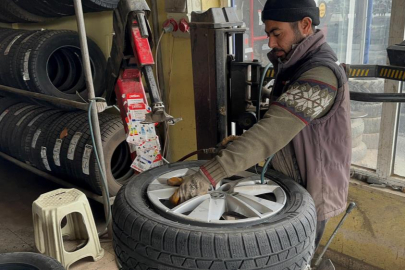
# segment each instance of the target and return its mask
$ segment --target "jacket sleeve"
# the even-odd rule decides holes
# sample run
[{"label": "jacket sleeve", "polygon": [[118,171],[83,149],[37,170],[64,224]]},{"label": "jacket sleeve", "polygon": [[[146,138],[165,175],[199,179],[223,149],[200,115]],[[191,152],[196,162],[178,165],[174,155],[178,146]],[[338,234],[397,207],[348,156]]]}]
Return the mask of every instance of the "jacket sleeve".
[{"label": "jacket sleeve", "polygon": [[211,182],[218,182],[222,179],[236,174],[251,167],[261,161],[274,154],[289,143],[294,137],[314,119],[322,117],[329,111],[332,106],[336,96],[337,86],[337,79],[331,70],[324,67],[312,69],[304,74],[296,81],[290,84],[289,88],[276,101],[272,103],[262,119],[214,158],[203,165],[200,169]]}]

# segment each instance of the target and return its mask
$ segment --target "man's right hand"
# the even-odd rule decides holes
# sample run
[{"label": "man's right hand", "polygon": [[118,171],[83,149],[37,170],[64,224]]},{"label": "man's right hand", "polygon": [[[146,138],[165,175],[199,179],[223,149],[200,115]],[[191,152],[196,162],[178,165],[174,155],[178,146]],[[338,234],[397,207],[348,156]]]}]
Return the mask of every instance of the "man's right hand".
[{"label": "man's right hand", "polygon": [[174,177],[167,180],[167,184],[173,186],[180,186],[170,198],[169,200],[173,205],[177,205],[182,203],[185,201],[197,196],[206,194],[210,188],[211,184],[207,178],[203,174],[201,171],[199,171],[191,175],[187,175],[182,177]]}]

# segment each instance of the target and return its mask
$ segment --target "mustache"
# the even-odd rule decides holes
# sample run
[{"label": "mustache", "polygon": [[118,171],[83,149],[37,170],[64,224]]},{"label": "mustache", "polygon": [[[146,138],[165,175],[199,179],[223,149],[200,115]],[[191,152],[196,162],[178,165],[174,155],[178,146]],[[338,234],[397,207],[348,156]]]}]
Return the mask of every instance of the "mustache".
[{"label": "mustache", "polygon": [[270,52],[270,53],[275,54],[278,52],[284,52],[286,54],[288,53],[284,50],[280,48],[273,48]]}]

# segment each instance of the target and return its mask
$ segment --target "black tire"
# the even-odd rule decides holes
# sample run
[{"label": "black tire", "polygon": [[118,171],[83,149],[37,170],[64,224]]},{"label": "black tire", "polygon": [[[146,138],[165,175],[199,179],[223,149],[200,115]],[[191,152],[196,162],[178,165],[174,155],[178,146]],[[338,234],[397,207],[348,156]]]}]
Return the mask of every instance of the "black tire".
[{"label": "black tire", "polygon": [[[29,55],[28,64],[22,65],[21,56],[19,64],[21,75],[25,68],[29,72],[24,81],[30,91],[36,92],[76,101],[82,101],[75,93],[71,94],[64,93],[54,86],[49,78],[48,71],[47,73],[48,60],[53,53],[62,48],[71,48],[75,49],[80,48],[79,38],[77,32],[64,30],[62,31],[49,31],[35,39],[30,39],[28,49],[31,50]],[[104,73],[106,61],[104,55],[95,43],[89,39],[88,42],[91,61],[93,68],[93,77],[96,96],[100,96],[104,91]],[[87,89],[80,92],[82,97],[87,98]]]},{"label": "black tire", "polygon": [[30,153],[31,158],[30,161],[34,166],[41,170],[45,171],[52,172],[52,170],[49,165],[49,160],[53,157],[48,155],[46,141],[49,130],[52,126],[58,123],[60,118],[64,116],[67,112],[59,112],[46,119],[39,125],[32,136],[32,140],[31,144]]},{"label": "black tire", "polygon": [[63,165],[61,161],[61,147],[65,140],[68,134],[68,130],[67,128],[70,122],[75,121],[73,120],[81,117],[87,113],[79,110],[79,112],[71,112],[67,113],[58,119],[58,121],[48,128],[46,141],[44,141],[44,145],[47,149],[48,162],[52,172],[54,174],[63,176],[64,168],[63,170]]},{"label": "black tire", "polygon": [[361,142],[360,145],[354,148],[352,148],[352,161],[350,162],[354,163],[358,162],[362,160],[363,160],[367,153],[367,147],[365,143],[363,142]]},{"label": "black tire", "polygon": [[67,176],[71,179],[79,184],[81,186],[83,186],[83,181],[75,181],[80,179],[75,178],[74,172],[72,166],[72,162],[70,162],[69,157],[74,154],[76,147],[77,143],[72,144],[72,139],[75,138],[74,142],[81,137],[75,136],[76,132],[84,125],[85,125],[88,120],[87,113],[83,113],[73,119],[67,123],[66,127],[67,131],[67,136],[63,140],[61,147],[60,153],[60,157],[61,167],[63,175]]},{"label": "black tire", "polygon": [[3,149],[5,153],[13,157],[18,159],[18,149],[14,148],[15,145],[12,144],[12,140],[14,139],[16,135],[15,130],[19,128],[21,124],[26,118],[28,116],[34,111],[40,107],[33,105],[27,105],[27,106],[12,115],[12,116],[7,124],[5,124],[4,128],[6,132],[2,132],[1,135],[2,135],[1,140],[4,141],[4,145]]},{"label": "black tire", "polygon": [[15,113],[20,114],[18,113],[23,113],[23,111],[29,109],[32,105],[25,103],[18,103],[8,108],[9,112],[5,115],[0,123],[0,151],[5,151],[6,145],[7,144],[5,138],[9,132],[8,128],[10,125],[12,120],[13,122],[14,120],[14,115]]},{"label": "black tire", "polygon": [[27,129],[32,120],[36,118],[36,117],[49,110],[50,109],[39,107],[37,107],[37,108],[28,113],[25,114],[16,124],[16,126],[13,131],[10,137],[10,141],[9,146],[10,147],[9,152],[13,151],[15,154],[15,158],[19,159],[21,161],[25,161],[24,158],[25,157],[24,153],[24,149],[21,145],[21,142],[25,133],[25,129]]},{"label": "black tire", "polygon": [[[101,125],[101,130],[106,171],[106,177],[110,195],[115,196],[121,187],[128,182],[133,173],[133,169],[130,167],[132,162],[129,154],[127,155],[127,159],[122,161],[122,166],[124,167],[124,171],[119,175],[114,176],[112,169],[115,163],[116,151],[122,151],[122,147],[124,148],[123,152],[129,152],[129,147],[126,141],[126,136],[121,118],[117,116],[115,119],[106,122]],[[101,183],[102,179],[94,152],[95,151],[91,151],[89,166],[89,175],[91,183],[92,183],[99,187],[97,192],[101,192]],[[91,137],[86,144],[88,145],[92,145]]]},{"label": "black tire", "polygon": [[58,3],[58,1],[52,1],[46,0],[48,1],[38,0],[18,0],[17,4],[28,11],[39,16],[50,18],[55,17],[74,15],[74,8],[72,3],[72,6],[68,6]]},{"label": "black tire", "polygon": [[[66,161],[68,168],[72,168],[70,172],[76,180],[81,182],[81,184],[87,187],[91,190],[101,195],[101,188],[96,184],[91,182],[90,176],[83,173],[82,164],[82,160],[85,149],[86,144],[91,138],[89,123],[86,121],[76,132],[74,136],[76,136],[77,142],[75,149],[71,149],[71,153],[69,159],[66,153]],[[104,123],[118,118],[114,115],[104,114],[100,114],[99,119],[100,125],[104,125]],[[73,150],[73,155],[71,154]],[[70,148],[70,141],[69,146]]]},{"label": "black tire", "polygon": [[0,3],[0,14],[9,21],[7,22],[16,23],[41,22],[46,20],[46,18],[30,13],[16,4],[14,0],[1,0]]},{"label": "black tire", "polygon": [[362,118],[357,118],[359,119],[352,119],[351,122],[351,126],[352,138],[356,138],[363,134],[364,130],[364,122]]},{"label": "black tire", "polygon": [[[56,118],[62,114],[60,111],[51,110],[41,114],[33,119],[32,121],[28,123],[26,128],[23,132],[21,142],[21,149],[23,149],[22,157],[22,161],[33,166],[37,167],[35,162],[33,158],[34,158],[33,152],[34,152],[37,146],[36,141],[37,143],[38,137],[36,137],[37,133],[39,137],[38,131],[43,132],[40,129],[42,125],[48,121],[51,121]],[[35,137],[35,142],[32,141]]]},{"label": "black tire", "polygon": [[9,107],[10,107],[18,103],[21,103],[21,100],[13,98],[5,97],[4,96],[1,100],[0,105],[0,125],[4,117],[8,112]]},{"label": "black tire", "polygon": [[363,141],[366,145],[368,149],[378,149],[379,144],[379,140],[380,134],[378,133],[375,133],[371,134],[363,134]]},{"label": "black tire", "polygon": [[[14,81],[10,80],[9,62],[9,50],[19,39],[21,42],[22,36],[28,31],[22,30],[16,30],[9,33],[2,41],[1,39],[0,48],[0,80],[3,85],[9,86],[16,87],[16,84],[14,84]],[[23,89],[25,88],[20,88]]]},{"label": "black tire", "polygon": [[314,253],[315,228],[317,220],[315,207],[312,199],[305,189],[292,180],[274,171],[269,171],[267,176],[279,184],[287,193],[287,203],[282,212],[268,219],[243,225],[227,224],[219,225],[185,221],[181,219],[172,220],[162,216],[153,210],[146,197],[146,191],[148,184],[159,176],[171,170],[201,166],[205,161],[194,161],[171,164],[159,167],[145,172],[131,179],[129,183],[121,189],[116,198],[113,207],[113,244],[115,253],[123,270],[130,269],[142,269],[147,270],[168,269],[172,270],[181,269],[248,269],[252,270],[259,269],[275,270],[284,269],[303,269],[310,260]]},{"label": "black tire", "polygon": [[30,270],[65,270],[65,268],[56,260],[50,257],[41,254],[26,252],[16,252],[14,253],[6,253],[0,254],[0,269],[3,270],[23,269]]},{"label": "black tire", "polygon": [[365,134],[379,133],[380,132],[381,118],[382,117],[377,117],[375,118],[363,118],[365,128],[364,131]]}]

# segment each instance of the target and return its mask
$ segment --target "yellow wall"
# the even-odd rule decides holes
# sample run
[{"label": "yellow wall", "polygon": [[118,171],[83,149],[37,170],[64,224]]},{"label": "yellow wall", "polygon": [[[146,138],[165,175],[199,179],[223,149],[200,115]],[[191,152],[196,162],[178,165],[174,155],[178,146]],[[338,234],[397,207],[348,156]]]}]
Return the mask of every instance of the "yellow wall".
[{"label": "yellow wall", "polygon": [[[171,161],[175,161],[187,154],[196,150],[196,133],[194,102],[193,77],[191,55],[191,46],[189,38],[182,38],[174,37],[170,34],[164,34],[161,44],[162,58],[164,69],[165,87],[169,102],[169,114],[175,117],[182,117],[183,121],[179,122],[174,126],[170,127],[169,138],[170,145],[168,159]],[[158,5],[159,25],[162,25],[167,18],[167,14],[165,11],[164,1],[157,1]],[[219,7],[221,0],[202,0],[202,8],[205,10],[212,7]]]},{"label": "yellow wall", "polygon": [[[359,181],[352,181],[350,185],[349,194],[349,202],[353,201],[357,204],[357,208],[350,214],[343,225],[338,232],[329,249],[367,263],[373,266],[388,270],[396,270],[405,269],[405,194],[385,189],[383,190],[371,187]],[[324,246],[343,215],[343,214],[328,221],[327,227],[321,242]]]}]

